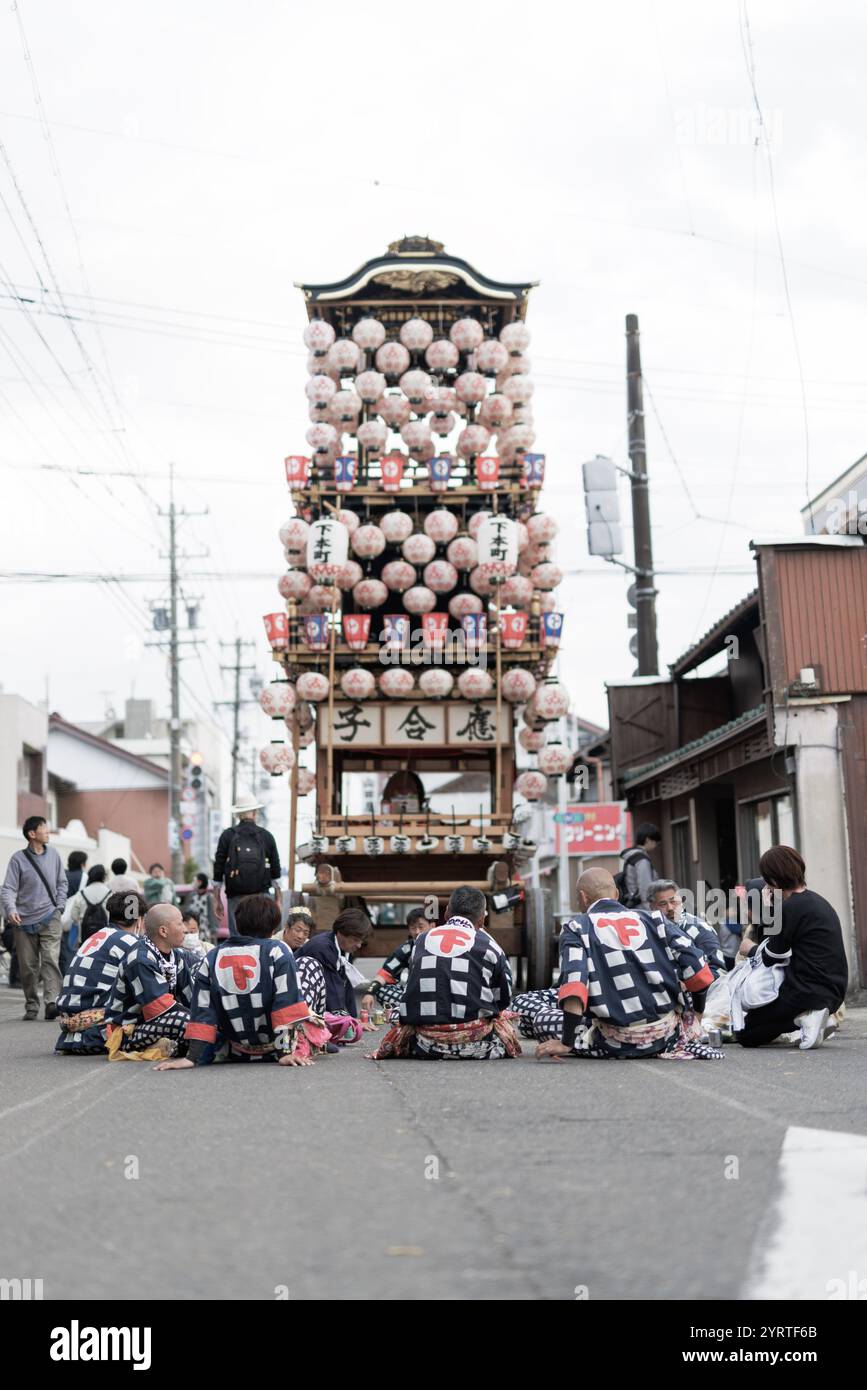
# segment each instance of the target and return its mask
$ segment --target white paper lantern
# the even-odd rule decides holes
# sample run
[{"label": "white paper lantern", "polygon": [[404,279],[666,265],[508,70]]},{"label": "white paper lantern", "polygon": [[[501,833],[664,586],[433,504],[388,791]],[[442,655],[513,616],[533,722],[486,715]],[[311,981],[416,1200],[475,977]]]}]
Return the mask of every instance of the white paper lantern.
[{"label": "white paper lantern", "polygon": [[484,376],[472,371],[463,373],[455,380],[455,388],[458,399],[467,404],[475,404],[482,400],[487,394],[487,384]]},{"label": "white paper lantern", "polygon": [[380,579],[362,579],[352,590],[354,600],[358,607],[367,610],[371,610],[380,606],[385,602],[388,596],[388,591],[385,584]]},{"label": "white paper lantern", "polygon": [[328,677],[321,672],[309,671],[299,676],[296,685],[296,696],[301,700],[318,703],[328,698],[330,686]]},{"label": "white paper lantern", "polygon": [[532,697],[536,689],[536,681],[531,672],[523,667],[516,667],[508,670],[503,674],[501,685],[503,698],[513,704],[522,704]]},{"label": "white paper lantern", "polygon": [[450,329],[449,336],[452,343],[462,352],[466,353],[475,351],[480,345],[484,338],[484,331],[481,324],[477,320],[469,318],[464,318],[455,322]]},{"label": "white paper lantern", "polygon": [[481,525],[478,532],[479,570],[482,576],[492,581],[497,581],[507,578],[516,571],[518,557],[517,538],[517,529],[514,521],[498,513],[489,517]]},{"label": "white paper lantern", "polygon": [[479,529],[485,521],[494,515],[490,510],[483,509],[472,514],[469,521],[467,529],[473,539],[478,540]]},{"label": "white paper lantern", "polygon": [[411,516],[406,512],[399,510],[394,510],[384,514],[380,521],[380,528],[389,544],[400,544],[412,534],[413,528],[413,521]]},{"label": "white paper lantern", "polygon": [[309,594],[312,583],[310,577],[305,571],[298,569],[291,569],[279,577],[277,588],[280,594],[285,600],[299,602]]},{"label": "white paper lantern", "polygon": [[469,535],[458,536],[448,544],[447,559],[460,571],[468,571],[474,568],[478,561],[478,548],[476,543]]},{"label": "white paper lantern", "polygon": [[357,438],[360,445],[374,453],[380,453],[385,446],[388,436],[388,431],[384,422],[378,419],[366,421],[359,425],[357,432]]},{"label": "white paper lantern", "polygon": [[537,589],[547,591],[553,590],[562,582],[563,576],[562,571],[554,564],[550,562],[543,562],[535,566],[531,573],[531,579]]},{"label": "white paper lantern", "polygon": [[436,595],[427,587],[418,585],[411,588],[403,595],[403,604],[407,611],[416,615],[432,611],[436,606]]},{"label": "white paper lantern", "polygon": [[386,564],[381,571],[381,578],[390,591],[404,592],[413,586],[416,582],[417,576],[415,568],[405,560],[396,560]]},{"label": "white paper lantern", "polygon": [[272,743],[261,749],[259,755],[261,766],[274,777],[291,770],[295,762],[294,750],[290,744],[284,744]]},{"label": "white paper lantern", "polygon": [[553,516],[540,512],[536,512],[529,517],[527,524],[527,529],[530,540],[536,546],[550,543],[557,536],[559,529],[559,524]]},{"label": "white paper lantern", "polygon": [[503,396],[509,399],[514,404],[525,404],[532,398],[534,387],[532,379],[528,376],[521,374],[510,376],[503,386]]},{"label": "white paper lantern", "polygon": [[459,524],[458,519],[454,513],[444,508],[437,508],[426,516],[423,524],[425,533],[438,544],[446,544],[456,536]]},{"label": "white paper lantern", "polygon": [[468,459],[480,455],[487,449],[491,439],[490,431],[481,425],[471,425],[466,427],[460,432],[457,442],[457,451],[460,457]]},{"label": "white paper lantern", "polygon": [[513,408],[512,400],[505,394],[494,393],[483,400],[480,406],[478,417],[482,425],[493,430],[497,430],[508,425],[511,419]]},{"label": "white paper lantern", "polygon": [[413,369],[404,373],[400,378],[399,385],[407,399],[416,407],[421,407],[425,400],[425,395],[432,385],[431,377],[427,372],[417,369]]},{"label": "white paper lantern", "polygon": [[416,317],[408,320],[402,325],[399,331],[400,341],[409,352],[420,352],[425,350],[433,340],[433,327],[424,320]]},{"label": "white paper lantern", "polygon": [[422,533],[414,533],[404,541],[401,548],[403,556],[409,563],[419,567],[426,564],[432,560],[436,552],[435,542],[428,536]]},{"label": "white paper lantern", "polygon": [[298,733],[298,744],[300,748],[305,748],[311,745],[315,739],[315,732],[312,728]]},{"label": "white paper lantern", "polygon": [[[336,587],[323,584],[314,584],[309,591],[304,602],[307,606],[305,611],[311,613],[323,613],[330,612],[337,596]],[[339,575],[342,566],[336,571]],[[339,608],[339,601],[335,607]]]},{"label": "white paper lantern", "polygon": [[425,567],[423,574],[424,583],[436,594],[448,593],[456,587],[458,580],[458,573],[454,566],[446,560],[434,560]]},{"label": "white paper lantern", "polygon": [[472,589],[477,595],[486,596],[490,596],[492,592],[490,577],[477,566],[469,575],[469,582]]},{"label": "white paper lantern", "polygon": [[259,698],[260,707],[265,714],[273,718],[286,718],[294,709],[296,701],[296,695],[294,687],[287,682],[274,682],[264,687]]},{"label": "white paper lantern", "polygon": [[419,677],[418,684],[423,694],[430,698],[444,698],[450,694],[454,685],[454,679],[450,672],[442,668],[435,667],[424,671]]},{"label": "white paper lantern", "polygon": [[502,370],[508,360],[509,355],[507,350],[502,343],[495,339],[486,339],[479,346],[475,354],[475,367],[481,373],[491,376]]},{"label": "white paper lantern", "polygon": [[568,713],[569,705],[569,697],[567,689],[555,679],[551,678],[543,682],[538,688],[533,699],[533,712],[538,718],[547,722],[560,718]]},{"label": "white paper lantern", "polygon": [[540,751],[545,745],[545,733],[542,731],[535,731],[525,727],[520,730],[518,734],[518,740],[522,748],[526,751],[531,753]]},{"label": "white paper lantern", "polygon": [[362,409],[362,402],[360,397],[354,389],[341,389],[336,392],[332,399],[328,408],[330,422],[336,425],[344,424],[352,427],[349,432],[354,428]]},{"label": "white paper lantern", "polygon": [[348,668],[341,676],[340,683],[343,693],[350,699],[354,701],[368,699],[375,692],[376,684],[374,674],[362,667]]},{"label": "white paper lantern", "polygon": [[431,370],[439,372],[451,369],[457,365],[459,358],[459,349],[450,341],[443,338],[432,343],[425,352],[425,359]]},{"label": "white paper lantern", "polygon": [[529,425],[514,425],[498,435],[498,444],[501,455],[505,452],[512,454],[530,449],[535,441],[535,430]]},{"label": "white paper lantern", "polygon": [[452,388],[440,386],[432,386],[426,391],[423,403],[426,409],[432,412],[434,417],[444,418],[457,410],[458,404],[457,392]]},{"label": "white paper lantern", "polygon": [[451,434],[457,423],[457,417],[450,413],[444,416],[434,414],[431,418],[431,429],[438,437],[445,437]]},{"label": "white paper lantern", "polygon": [[351,534],[358,528],[361,523],[361,519],[358,514],[348,509],[342,509],[337,513],[336,518],[347,530]]},{"label": "white paper lantern", "polygon": [[533,585],[531,580],[518,574],[509,577],[503,585],[500,594],[503,605],[522,610],[528,609],[533,597]]},{"label": "white paper lantern", "polygon": [[280,540],[287,552],[300,557],[306,553],[306,548],[309,535],[309,524],[300,517],[293,517],[281,526],[279,533]]},{"label": "white paper lantern", "polygon": [[352,330],[352,337],[357,346],[366,352],[375,351],[384,343],[386,335],[385,325],[373,318],[363,318],[356,323]]},{"label": "white paper lantern", "polygon": [[457,683],[460,693],[467,699],[475,700],[487,697],[493,689],[493,680],[487,671],[476,668],[468,668],[458,678]]},{"label": "white paper lantern", "polygon": [[332,326],[324,320],[312,320],[305,328],[303,334],[303,340],[309,351],[316,356],[325,355],[335,339],[335,332]]},{"label": "white paper lantern", "polygon": [[386,545],[386,539],[381,529],[374,524],[368,523],[358,527],[351,536],[351,544],[354,554],[364,559],[374,558],[382,553]]},{"label": "white paper lantern", "polygon": [[501,388],[510,377],[516,375],[529,375],[532,367],[530,358],[525,353],[512,353],[504,366],[498,374],[497,379],[498,387]]},{"label": "white paper lantern", "polygon": [[355,372],[360,362],[361,352],[357,344],[349,339],[337,339],[328,351],[326,359],[328,365],[341,373]]},{"label": "white paper lantern", "polygon": [[499,339],[509,353],[522,353],[529,345],[532,336],[525,323],[519,320],[514,320],[504,326],[499,335]]},{"label": "white paper lantern", "polygon": [[359,374],[355,380],[355,388],[364,403],[370,405],[375,404],[383,395],[386,385],[386,377],[378,371],[368,370]]},{"label": "white paper lantern", "polygon": [[330,403],[338,389],[333,377],[320,373],[309,378],[305,386],[305,392],[309,401],[318,406],[326,406]]},{"label": "white paper lantern", "polygon": [[533,770],[529,770],[522,773],[515,782],[515,790],[529,802],[534,802],[544,795],[547,788],[547,778],[543,773]]},{"label": "white paper lantern", "polygon": [[331,404],[323,402],[319,404],[311,403],[308,408],[308,419],[313,423],[334,423],[331,417]]},{"label": "white paper lantern", "polygon": [[315,722],[315,713],[309,702],[301,701],[296,708],[295,718],[299,728],[302,732],[313,729]]},{"label": "white paper lantern", "polygon": [[410,419],[411,411],[410,402],[402,395],[383,395],[376,403],[376,410],[384,422],[392,429],[398,429]]},{"label": "white paper lantern", "polygon": [[400,432],[401,438],[409,450],[413,453],[431,443],[431,433],[430,426],[426,420],[416,420],[408,422],[402,426]]},{"label": "white paper lantern", "polygon": [[451,616],[459,620],[463,617],[483,612],[485,606],[481,598],[475,593],[463,592],[453,596],[448,602],[448,609]]},{"label": "white paper lantern", "polygon": [[306,796],[316,788],[316,778],[314,773],[305,768],[301,768],[298,773],[297,782],[297,788],[299,796]]},{"label": "white paper lantern", "polygon": [[363,577],[363,569],[355,560],[347,560],[338,570],[335,578],[338,588],[344,591],[350,591]]},{"label": "white paper lantern", "polygon": [[410,366],[410,356],[407,350],[400,342],[390,341],[385,343],[377,350],[375,360],[377,369],[390,378],[399,378]]},{"label": "white paper lantern", "polygon": [[321,423],[313,425],[308,429],[305,436],[308,443],[316,453],[326,453],[337,449],[339,438],[337,430],[330,424]]},{"label": "white paper lantern", "polygon": [[510,421],[510,425],[526,425],[534,428],[534,415],[532,405],[527,403],[514,404]]},{"label": "white paper lantern", "polygon": [[538,761],[539,770],[549,776],[561,776],[566,774],[571,768],[574,761],[574,753],[560,743],[555,741],[549,744],[539,752]]},{"label": "white paper lantern", "polygon": [[327,516],[316,521],[311,525],[307,545],[307,569],[312,579],[318,583],[334,577],[339,569],[348,558],[348,544],[349,538],[347,530],[340,522]]},{"label": "white paper lantern", "polygon": [[548,613],[556,610],[559,602],[557,595],[553,592],[542,592],[540,595],[540,613]]},{"label": "white paper lantern", "polygon": [[384,671],[379,677],[379,689],[387,698],[404,698],[410,695],[414,688],[414,678],[412,672],[403,667],[393,667]]},{"label": "white paper lantern", "polygon": [[318,374],[326,375],[332,377],[337,382],[339,378],[339,374],[335,373],[327,364],[326,358],[324,354],[318,355],[310,353],[306,361],[306,368],[309,376],[314,376]]}]

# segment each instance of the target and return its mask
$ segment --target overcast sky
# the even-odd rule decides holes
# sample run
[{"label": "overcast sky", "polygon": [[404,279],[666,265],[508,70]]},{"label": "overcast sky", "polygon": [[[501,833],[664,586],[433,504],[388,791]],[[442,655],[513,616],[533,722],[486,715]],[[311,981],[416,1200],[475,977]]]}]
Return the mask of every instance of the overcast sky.
[{"label": "overcast sky", "polygon": [[[866,450],[863,333],[867,279],[863,251],[867,206],[862,7],[856,4],[752,3],[748,14],[756,81],[772,155],[781,256],[764,145],[760,145],[745,52],[744,7],[728,0],[688,3],[420,5],[265,3],[19,0],[0,14],[0,134],[10,163],[0,160],[0,474],[4,485],[2,570],[101,573],[109,583],[5,581],[2,687],[50,705],[72,720],[95,719],[133,693],[167,704],[165,660],[147,648],[150,602],[165,594],[161,574],[168,461],[176,462],[180,503],[210,513],[184,524],[188,570],[219,571],[224,579],[188,579],[188,594],[202,596],[202,646],[184,664],[186,710],[204,711],[229,693],[219,674],[220,639],[252,638],[261,674],[272,672],[260,617],[274,607],[282,557],[276,531],[288,512],[281,459],[306,447],[304,305],[292,282],[339,279],[405,233],[429,234],[494,278],[541,281],[530,302],[537,444],[549,457],[545,504],[561,518],[560,565],[582,571],[564,582],[565,646],[560,663],[577,713],[607,723],[604,679],[631,675],[623,573],[586,556],[579,464],[598,451],[625,461],[624,315],[639,314],[647,384],[648,441],[656,565],[691,572],[658,579],[662,669],[751,587],[750,536],[800,532],[808,463],[796,341],[804,369],[810,486],[814,494]],[[252,709],[247,724],[266,742],[271,727]],[[232,578],[234,573],[273,571],[273,579]],[[25,314],[14,294],[39,301]],[[134,469],[139,486],[115,474]]]}]

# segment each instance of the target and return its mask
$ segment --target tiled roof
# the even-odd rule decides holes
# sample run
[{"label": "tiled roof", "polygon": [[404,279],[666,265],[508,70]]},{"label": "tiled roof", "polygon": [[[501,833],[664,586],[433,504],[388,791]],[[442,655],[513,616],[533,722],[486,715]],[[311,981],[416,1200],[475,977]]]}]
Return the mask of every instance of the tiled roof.
[{"label": "tiled roof", "polygon": [[695,752],[727,738],[737,731],[761,720],[765,716],[766,707],[764,703],[753,709],[747,711],[735,719],[668,753],[647,764],[630,769],[623,774],[624,784],[642,780],[652,773],[666,766],[684,760]]}]

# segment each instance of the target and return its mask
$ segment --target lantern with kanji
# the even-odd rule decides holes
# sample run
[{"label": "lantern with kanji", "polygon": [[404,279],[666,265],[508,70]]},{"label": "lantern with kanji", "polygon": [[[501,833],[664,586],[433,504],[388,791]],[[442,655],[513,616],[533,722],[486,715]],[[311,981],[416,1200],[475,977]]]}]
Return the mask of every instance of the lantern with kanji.
[{"label": "lantern with kanji", "polygon": [[475,351],[480,345],[484,338],[484,331],[481,324],[477,320],[469,318],[464,318],[456,321],[451,327],[449,335],[451,341],[462,353],[469,353]]},{"label": "lantern with kanji", "polygon": [[383,566],[381,573],[382,580],[390,590],[403,593],[416,583],[417,576],[415,568],[405,560],[394,560]]},{"label": "lantern with kanji", "polygon": [[357,701],[367,699],[374,693],[376,684],[374,674],[362,667],[353,667],[345,671],[340,678],[340,684],[343,692],[350,700]]},{"label": "lantern with kanji", "polygon": [[296,685],[296,693],[299,700],[308,701],[318,703],[328,698],[330,686],[328,677],[321,672],[309,671],[299,676]]},{"label": "lantern with kanji", "polygon": [[465,698],[473,700],[484,698],[491,694],[493,687],[493,680],[487,671],[476,668],[468,668],[458,678],[457,683],[459,691]]},{"label": "lantern with kanji", "polygon": [[352,330],[353,341],[364,351],[369,352],[377,350],[385,341],[386,333],[385,326],[379,321],[373,318],[363,318],[356,323]]},{"label": "lantern with kanji", "polygon": [[569,772],[574,761],[574,754],[559,741],[553,741],[540,751],[538,757],[539,770],[549,776],[562,776]]},{"label": "lantern with kanji", "polygon": [[394,510],[386,513],[381,517],[379,525],[382,532],[389,544],[400,544],[413,533],[413,520],[409,513],[399,510]]},{"label": "lantern with kanji", "polygon": [[307,543],[307,569],[312,579],[318,583],[333,579],[348,557],[348,532],[340,522],[330,517],[322,517],[311,525]]},{"label": "lantern with kanji", "polygon": [[378,679],[379,688],[382,694],[389,698],[406,698],[411,694],[414,688],[414,677],[410,671],[401,667],[392,667],[381,673]]},{"label": "lantern with kanji", "polygon": [[435,555],[436,549],[435,542],[427,535],[418,531],[407,538],[401,546],[403,556],[409,563],[419,567],[431,561]]},{"label": "lantern with kanji", "polygon": [[399,378],[410,366],[410,356],[407,350],[400,342],[394,341],[386,342],[377,350],[375,360],[377,369],[390,379]]},{"label": "lantern with kanji", "polygon": [[436,595],[427,586],[415,585],[403,594],[403,605],[410,614],[420,614],[432,611],[436,606]]},{"label": "lantern with kanji", "polygon": [[454,679],[451,673],[439,666],[425,671],[419,676],[418,685],[423,694],[431,698],[444,698],[450,694],[454,685]]},{"label": "lantern with kanji", "polygon": [[547,778],[544,773],[534,770],[528,770],[520,774],[515,783],[516,792],[530,802],[536,802],[543,796],[547,788]]},{"label": "lantern with kanji", "polygon": [[526,702],[534,693],[536,689],[536,681],[531,672],[521,666],[504,671],[501,682],[502,697],[512,704],[521,704]]},{"label": "lantern with kanji", "polygon": [[279,577],[277,588],[281,596],[288,601],[300,602],[309,594],[312,584],[310,577],[305,571],[298,569],[291,569]]},{"label": "lantern with kanji", "polygon": [[535,715],[540,719],[547,722],[560,718],[569,712],[569,697],[567,689],[555,678],[548,678],[538,688],[534,697],[533,710]]},{"label": "lantern with kanji", "polygon": [[453,343],[445,339],[441,339],[430,344],[425,353],[425,360],[432,371],[439,372],[445,371],[455,367],[459,359],[459,350]]},{"label": "lantern with kanji", "polygon": [[260,707],[265,714],[273,718],[286,718],[294,709],[296,701],[296,696],[294,687],[286,681],[271,683],[262,689],[259,699]]},{"label": "lantern with kanji", "polygon": [[371,610],[380,606],[385,602],[388,596],[388,590],[386,586],[380,579],[366,578],[357,583],[352,590],[353,597],[357,605],[362,609]]},{"label": "lantern with kanji", "polygon": [[370,613],[366,614],[344,614],[342,620],[343,634],[346,643],[352,651],[363,651],[367,644],[369,639],[371,620]]},{"label": "lantern with kanji", "polygon": [[433,328],[429,323],[419,317],[414,317],[407,320],[403,323],[399,331],[400,342],[411,352],[422,352],[429,346],[433,338]]},{"label": "lantern with kanji", "polygon": [[271,743],[262,748],[259,755],[261,766],[274,777],[279,776],[286,772],[291,770],[295,762],[294,750],[291,745],[280,743]]},{"label": "lantern with kanji", "polygon": [[485,519],[479,528],[477,540],[479,549],[479,565],[480,577],[494,584],[501,582],[514,573],[517,567],[518,549],[517,529],[514,521],[500,514],[494,514]]},{"label": "lantern with kanji", "polygon": [[317,357],[324,356],[335,340],[335,332],[332,326],[324,320],[312,320],[305,328],[303,334],[303,340],[311,354]]},{"label": "lantern with kanji", "polygon": [[441,594],[448,593],[456,587],[458,580],[458,573],[454,566],[447,560],[433,560],[424,569],[423,576],[424,582],[434,593]]},{"label": "lantern with kanji", "polygon": [[263,621],[271,648],[275,651],[283,651],[287,649],[289,637],[289,628],[288,617],[286,611],[264,615]]},{"label": "lantern with kanji", "polygon": [[478,548],[476,543],[469,535],[458,535],[448,545],[446,554],[449,561],[457,570],[465,572],[475,567],[478,561]]}]

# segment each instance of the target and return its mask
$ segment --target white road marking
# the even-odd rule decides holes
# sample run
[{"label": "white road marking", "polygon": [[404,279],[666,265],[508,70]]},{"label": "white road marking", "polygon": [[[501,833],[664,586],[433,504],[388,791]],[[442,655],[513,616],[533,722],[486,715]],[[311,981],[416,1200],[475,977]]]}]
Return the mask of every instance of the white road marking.
[{"label": "white road marking", "polygon": [[[75,1077],[66,1084],[46,1091],[35,1097],[18,1103],[0,1112],[0,1121],[13,1114],[25,1109],[29,1109],[83,1085],[95,1077],[107,1074],[100,1069],[95,1068],[87,1075]],[[80,1059],[73,1058],[73,1065]],[[64,1065],[70,1064],[64,1058]]]},{"label": "white road marking", "polygon": [[785,1134],[776,1177],[777,1196],[755,1242],[745,1297],[751,1299],[823,1300],[848,1297],[867,1297],[867,1136],[817,1129],[790,1127]]}]

